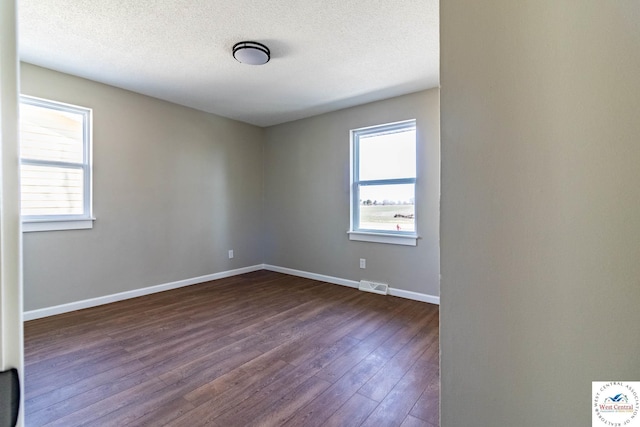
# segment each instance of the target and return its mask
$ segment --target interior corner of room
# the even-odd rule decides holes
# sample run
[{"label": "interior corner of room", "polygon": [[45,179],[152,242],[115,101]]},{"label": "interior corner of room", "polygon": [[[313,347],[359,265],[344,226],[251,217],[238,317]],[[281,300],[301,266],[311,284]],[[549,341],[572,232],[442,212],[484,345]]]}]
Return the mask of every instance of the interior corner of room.
[{"label": "interior corner of room", "polygon": [[[92,229],[24,233],[24,301],[27,320],[239,273],[256,268],[269,268],[355,287],[364,279],[387,283],[395,295],[437,303],[439,295],[439,251],[438,247],[439,197],[439,92],[437,88],[262,128],[22,62],[21,67],[21,94],[90,107],[94,111],[93,147],[93,193],[95,222]],[[409,248],[383,244],[350,242],[346,233],[349,221],[349,129],[365,125],[391,122],[416,117],[419,128],[419,164],[423,164],[417,218],[421,236],[418,246]],[[359,269],[359,258],[367,258],[367,270]],[[233,249],[233,259],[226,253]]]}]

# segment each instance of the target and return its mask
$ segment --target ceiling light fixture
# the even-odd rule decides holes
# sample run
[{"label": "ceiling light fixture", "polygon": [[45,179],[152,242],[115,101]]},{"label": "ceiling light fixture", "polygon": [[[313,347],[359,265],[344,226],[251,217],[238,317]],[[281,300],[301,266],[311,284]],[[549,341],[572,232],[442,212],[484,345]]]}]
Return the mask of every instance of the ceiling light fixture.
[{"label": "ceiling light fixture", "polygon": [[233,47],[233,55],[236,60],[241,63],[253,65],[262,65],[267,63],[270,59],[270,49],[263,44],[251,41],[243,41],[235,44]]}]

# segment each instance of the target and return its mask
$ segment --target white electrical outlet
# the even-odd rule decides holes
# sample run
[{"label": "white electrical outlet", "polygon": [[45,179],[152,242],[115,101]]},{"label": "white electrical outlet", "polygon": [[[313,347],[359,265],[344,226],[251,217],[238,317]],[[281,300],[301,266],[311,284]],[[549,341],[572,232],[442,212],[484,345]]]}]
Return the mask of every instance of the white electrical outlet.
[{"label": "white electrical outlet", "polygon": [[229,250],[228,253],[228,255],[229,259],[235,258],[234,257],[234,252],[233,250]]},{"label": "white electrical outlet", "polygon": [[360,260],[360,268],[362,269],[366,269],[366,259],[362,258]]}]

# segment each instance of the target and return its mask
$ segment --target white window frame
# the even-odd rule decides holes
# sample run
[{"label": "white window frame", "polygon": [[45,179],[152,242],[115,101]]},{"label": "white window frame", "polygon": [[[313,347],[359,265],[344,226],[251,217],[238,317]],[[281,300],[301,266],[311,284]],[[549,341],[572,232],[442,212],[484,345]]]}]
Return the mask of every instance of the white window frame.
[{"label": "white window frame", "polygon": [[83,169],[83,214],[75,215],[21,215],[23,232],[83,229],[89,229],[93,227],[94,218],[92,212],[92,109],[75,105],[29,96],[20,95],[20,104],[25,104],[83,115],[83,159],[82,163],[29,159],[20,157],[20,164],[47,167],[59,167],[79,169]]},{"label": "white window frame", "polygon": [[[417,206],[418,202],[417,179],[418,169],[416,164],[416,176],[408,178],[373,180],[360,180],[359,173],[359,146],[361,137],[366,136],[405,131],[416,129],[416,162],[418,147],[416,119],[402,121],[350,130],[351,185],[350,190],[350,229],[348,233],[350,240],[411,246],[416,246],[419,237],[417,233]],[[399,184],[414,184],[414,231],[402,231],[361,229],[359,225],[360,209],[360,203],[359,190],[361,186],[387,185],[396,185]]]}]

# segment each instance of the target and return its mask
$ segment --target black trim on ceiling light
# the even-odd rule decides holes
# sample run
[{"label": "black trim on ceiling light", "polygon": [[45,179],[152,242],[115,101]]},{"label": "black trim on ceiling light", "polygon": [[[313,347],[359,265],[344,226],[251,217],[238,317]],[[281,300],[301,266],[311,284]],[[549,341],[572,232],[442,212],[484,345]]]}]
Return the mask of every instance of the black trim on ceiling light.
[{"label": "black trim on ceiling light", "polygon": [[233,56],[238,62],[253,65],[263,65],[270,61],[270,51],[268,47],[263,44],[252,41],[243,41],[235,44],[232,49]]}]

